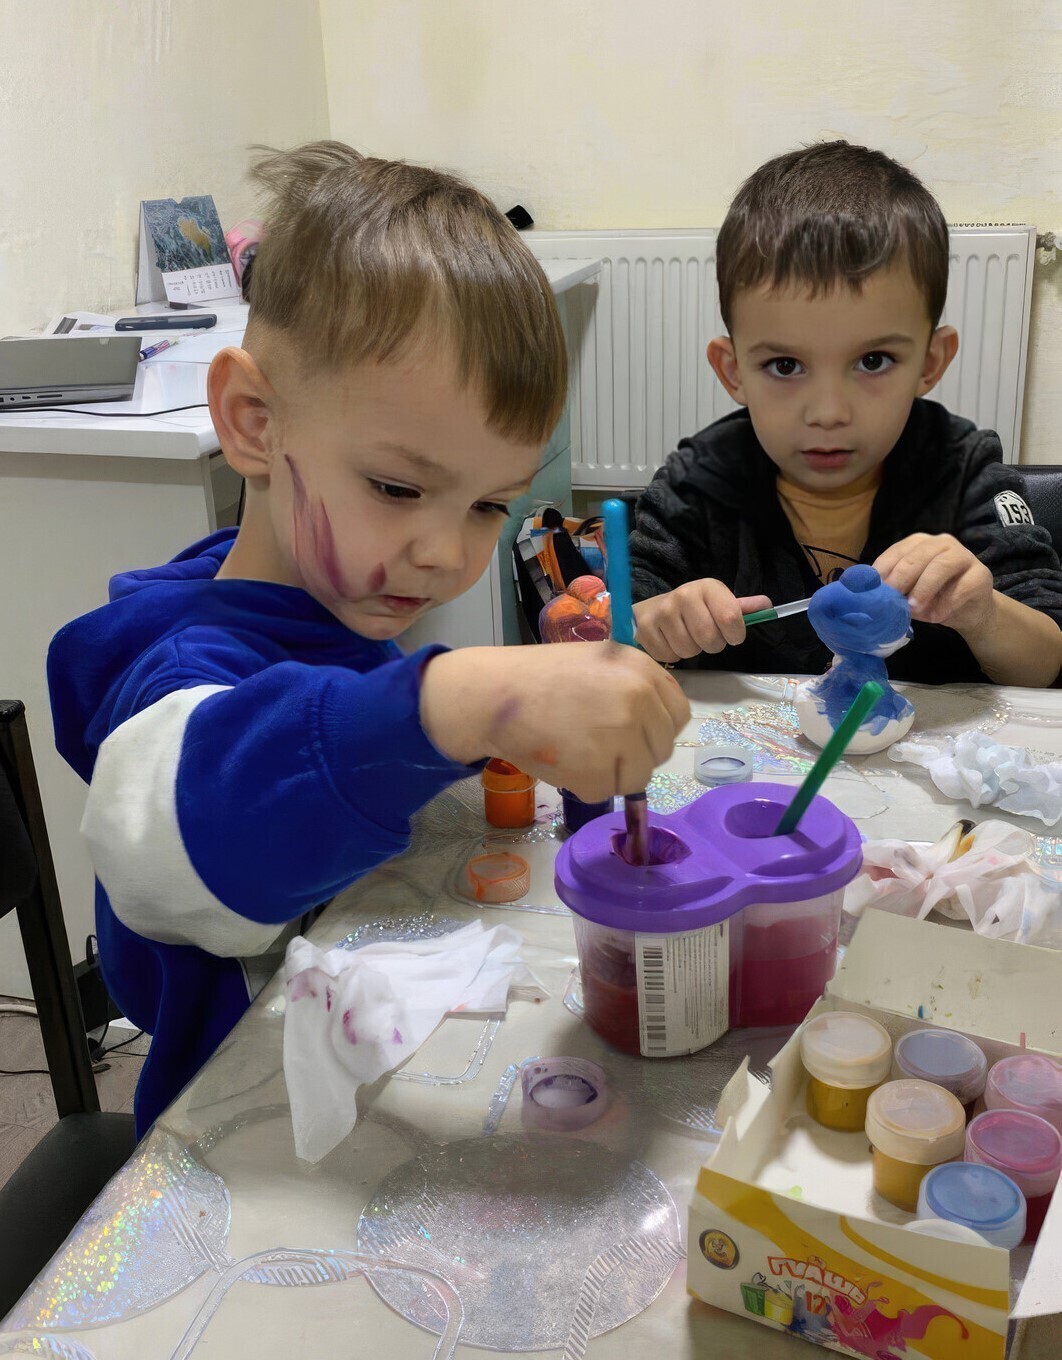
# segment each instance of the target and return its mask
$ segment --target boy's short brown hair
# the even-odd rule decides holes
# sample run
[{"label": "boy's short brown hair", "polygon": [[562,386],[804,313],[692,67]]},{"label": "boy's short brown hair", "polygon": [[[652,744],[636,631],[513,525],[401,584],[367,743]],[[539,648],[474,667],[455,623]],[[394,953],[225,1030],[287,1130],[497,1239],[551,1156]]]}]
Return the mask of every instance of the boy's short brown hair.
[{"label": "boy's short brown hair", "polygon": [[844,281],[857,290],[866,277],[902,257],[923,294],[932,326],[938,325],[947,293],[949,247],[947,226],[939,204],[913,173],[881,152],[839,141],[820,143],[781,155],[761,166],[744,182],[731,204],[717,239],[717,274],[722,318],[730,330],[733,299],[737,291],[766,283],[771,287],[806,286],[814,296]]},{"label": "boy's short brown hair", "polygon": [[514,442],[545,443],[560,416],[566,394],[567,354],[554,298],[543,271],[514,228],[483,194],[454,176],[407,163],[366,157],[341,142],[321,141],[286,152],[267,151],[250,172],[267,197],[264,237],[255,256],[248,291],[250,341],[258,323],[285,334],[306,372],[372,361],[397,360],[424,341],[447,343],[455,358],[461,383],[474,387],[484,403],[489,427]]}]

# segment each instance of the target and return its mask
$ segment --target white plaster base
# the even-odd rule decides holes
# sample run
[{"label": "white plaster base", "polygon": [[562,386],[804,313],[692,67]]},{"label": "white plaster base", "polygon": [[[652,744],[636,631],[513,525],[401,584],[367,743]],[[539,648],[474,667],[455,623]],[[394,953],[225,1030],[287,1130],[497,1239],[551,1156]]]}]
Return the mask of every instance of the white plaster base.
[{"label": "white plaster base", "polygon": [[[821,709],[816,696],[818,680],[804,681],[797,689],[794,703],[800,729],[807,738],[819,747],[824,747],[833,734],[834,728],[826,714]],[[881,731],[873,732],[865,725],[859,728],[847,749],[848,753],[853,755],[872,754],[883,750],[905,736],[912,726],[915,716],[913,707],[909,706],[909,711],[902,718],[890,720]]]}]

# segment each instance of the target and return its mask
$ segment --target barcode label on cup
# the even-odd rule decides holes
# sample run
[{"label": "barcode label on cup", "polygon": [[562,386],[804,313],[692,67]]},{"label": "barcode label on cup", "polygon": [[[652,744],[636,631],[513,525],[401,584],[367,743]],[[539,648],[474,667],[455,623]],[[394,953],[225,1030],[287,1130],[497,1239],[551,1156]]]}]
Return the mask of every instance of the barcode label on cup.
[{"label": "barcode label on cup", "polygon": [[648,1056],[668,1056],[696,1051],[725,1034],[729,1024],[729,924],[725,921],[710,928],[677,935],[635,935],[641,1055]]}]

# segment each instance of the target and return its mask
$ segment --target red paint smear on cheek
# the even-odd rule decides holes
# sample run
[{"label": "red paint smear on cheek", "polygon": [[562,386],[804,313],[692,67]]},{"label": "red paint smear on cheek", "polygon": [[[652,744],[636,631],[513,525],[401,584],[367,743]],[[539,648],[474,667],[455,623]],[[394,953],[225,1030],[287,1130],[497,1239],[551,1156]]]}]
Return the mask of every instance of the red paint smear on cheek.
[{"label": "red paint smear on cheek", "polygon": [[535,750],[532,754],[533,760],[550,767],[554,767],[558,765],[559,761],[559,754],[558,749],[554,746],[547,746]]},{"label": "red paint smear on cheek", "polygon": [[378,564],[372,571],[369,577],[368,584],[368,589],[370,593],[378,593],[386,583],[386,572],[383,564]]}]

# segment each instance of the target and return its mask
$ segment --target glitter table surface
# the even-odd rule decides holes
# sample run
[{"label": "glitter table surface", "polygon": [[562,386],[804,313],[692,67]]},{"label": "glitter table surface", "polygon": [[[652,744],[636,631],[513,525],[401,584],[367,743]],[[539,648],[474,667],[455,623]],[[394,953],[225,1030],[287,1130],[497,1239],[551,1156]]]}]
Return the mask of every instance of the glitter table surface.
[{"label": "glitter table surface", "polygon": [[[582,1024],[572,922],[553,889],[553,860],[563,832],[555,792],[539,785],[536,823],[525,831],[499,832],[483,822],[481,790],[470,780],[438,798],[417,816],[411,850],[337,898],[309,933],[319,946],[430,936],[476,918],[517,928],[524,938],[524,956],[549,996],[514,995],[504,1021],[460,1015],[447,1019],[400,1072],[360,1091],[354,1133],[314,1168],[295,1159],[282,1065],[284,991],[275,979],[85,1217],[67,1244],[0,1330],[0,1352],[95,1360],[382,1355],[398,1360],[538,1350],[570,1360],[620,1360],[657,1354],[687,1360],[706,1355],[801,1360],[806,1344],[688,1299],[683,1260],[686,1210],[699,1167],[720,1135],[714,1112],[718,1094],[744,1057],[760,1078],[786,1031],[734,1032],[692,1059],[637,1060],[612,1051]],[[669,812],[703,791],[692,777],[695,747],[725,739],[750,751],[758,776],[795,784],[816,754],[791,728],[792,682],[784,678],[683,672],[695,716],[649,791],[651,806]],[[896,765],[884,754],[845,762],[824,789],[869,838],[937,839],[960,817],[1002,816],[1043,838],[1043,825],[948,801],[917,767]],[[1062,753],[1062,694],[1045,691],[903,687],[916,706],[915,736],[936,741],[964,727],[1059,758]],[[521,1125],[520,1065],[530,1058],[560,1054],[589,1058],[605,1069],[612,1098],[606,1116],[573,1135],[530,1133]],[[461,868],[473,854],[503,850],[524,856],[531,868],[531,891],[513,908],[478,908],[457,891]],[[1024,1349],[1023,1359],[1062,1354],[1061,1333]],[[1062,829],[1057,827],[1042,859],[1053,866]]]}]

